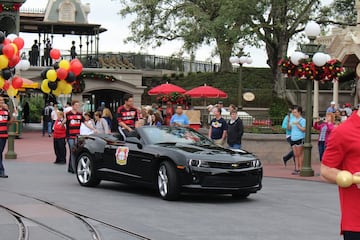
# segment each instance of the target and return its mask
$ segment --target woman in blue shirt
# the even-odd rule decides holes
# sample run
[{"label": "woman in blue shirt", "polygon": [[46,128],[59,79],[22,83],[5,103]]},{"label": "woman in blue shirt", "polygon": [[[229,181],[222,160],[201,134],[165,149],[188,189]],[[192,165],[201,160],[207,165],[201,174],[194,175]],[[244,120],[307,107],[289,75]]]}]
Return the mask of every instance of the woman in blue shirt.
[{"label": "woman in blue shirt", "polygon": [[303,155],[304,148],[303,144],[304,144],[306,120],[301,116],[302,112],[302,107],[300,106],[296,106],[292,111],[294,118],[289,118],[288,121],[287,125],[287,129],[291,130],[291,145],[294,153],[295,159],[295,169],[293,173],[291,174],[296,175],[300,174],[300,169],[302,168],[304,156]]}]

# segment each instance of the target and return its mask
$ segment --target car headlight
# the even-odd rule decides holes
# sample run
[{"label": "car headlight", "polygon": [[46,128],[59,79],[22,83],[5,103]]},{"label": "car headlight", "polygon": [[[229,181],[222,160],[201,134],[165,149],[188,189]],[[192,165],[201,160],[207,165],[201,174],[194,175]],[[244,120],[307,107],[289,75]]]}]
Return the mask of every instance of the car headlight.
[{"label": "car headlight", "polygon": [[190,159],[188,162],[189,166],[198,167],[209,167],[208,163],[207,162],[207,161],[195,159]]},{"label": "car headlight", "polygon": [[258,159],[254,160],[251,161],[252,167],[260,167],[261,165],[261,161]]}]

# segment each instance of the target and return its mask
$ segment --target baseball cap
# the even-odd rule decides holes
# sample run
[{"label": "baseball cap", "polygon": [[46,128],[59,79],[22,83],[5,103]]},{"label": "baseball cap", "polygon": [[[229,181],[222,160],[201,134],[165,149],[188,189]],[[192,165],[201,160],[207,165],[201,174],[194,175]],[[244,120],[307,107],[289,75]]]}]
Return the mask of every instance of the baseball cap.
[{"label": "baseball cap", "polygon": [[331,101],[330,105],[331,104],[335,104],[335,101]]}]

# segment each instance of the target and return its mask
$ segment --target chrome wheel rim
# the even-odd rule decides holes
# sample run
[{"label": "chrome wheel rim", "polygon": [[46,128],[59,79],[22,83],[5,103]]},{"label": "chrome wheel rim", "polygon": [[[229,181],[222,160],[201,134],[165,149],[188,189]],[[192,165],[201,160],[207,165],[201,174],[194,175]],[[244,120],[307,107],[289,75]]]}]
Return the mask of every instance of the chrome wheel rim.
[{"label": "chrome wheel rim", "polygon": [[82,156],[79,160],[79,162],[77,168],[77,175],[80,182],[84,184],[88,183],[91,177],[90,159],[86,156]]},{"label": "chrome wheel rim", "polygon": [[160,166],[158,173],[158,182],[159,192],[162,197],[166,196],[168,192],[168,180],[166,168],[163,164],[162,166]]}]

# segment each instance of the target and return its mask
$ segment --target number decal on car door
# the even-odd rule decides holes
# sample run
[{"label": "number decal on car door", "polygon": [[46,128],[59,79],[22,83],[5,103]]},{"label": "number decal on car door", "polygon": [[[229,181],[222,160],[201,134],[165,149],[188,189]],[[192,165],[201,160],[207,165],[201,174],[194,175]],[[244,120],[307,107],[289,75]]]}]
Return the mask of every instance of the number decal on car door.
[{"label": "number decal on car door", "polygon": [[127,147],[125,147],[121,146],[123,147],[118,147],[115,154],[116,162],[119,165],[125,165],[127,164],[127,160],[129,151],[129,148]]}]

